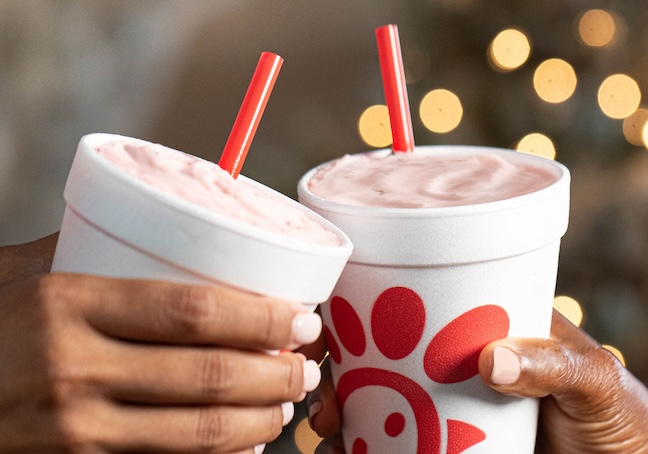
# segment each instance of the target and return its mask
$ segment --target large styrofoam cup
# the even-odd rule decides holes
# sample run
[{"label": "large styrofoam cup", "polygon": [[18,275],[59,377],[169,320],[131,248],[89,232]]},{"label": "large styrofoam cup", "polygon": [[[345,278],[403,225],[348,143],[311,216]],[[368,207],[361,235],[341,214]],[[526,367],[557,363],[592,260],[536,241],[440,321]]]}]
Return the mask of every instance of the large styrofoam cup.
[{"label": "large styrofoam cup", "polygon": [[[223,284],[252,292],[304,303],[312,308],[328,298],[353,248],[348,237],[336,227],[299,203],[254,181],[247,179],[252,184],[302,211],[306,216],[319,222],[340,237],[340,245],[323,245],[296,239],[233,219],[156,188],[125,172],[98,153],[96,149],[106,142],[114,140],[138,140],[109,134],[92,134],[81,137],[64,192],[66,207],[51,271],[82,273],[116,277],[157,279],[196,284]],[[167,153],[182,153],[165,147]]]},{"label": "large styrofoam cup", "polygon": [[557,271],[560,240],[568,225],[570,175],[567,169],[557,162],[508,150],[479,147],[418,146],[414,153],[498,154],[506,159],[547,169],[557,178],[553,184],[536,192],[504,200],[473,205],[438,208],[374,208],[344,205],[317,197],[307,187],[317,168],[310,171],[299,182],[299,199],[349,234],[355,249],[328,303],[322,307],[334,381],[343,416],[343,434],[347,453],[442,453],[533,454],[536,435],[539,400],[504,396],[488,388],[478,375],[477,362],[481,349],[491,341],[509,336],[546,338],[549,334]]}]

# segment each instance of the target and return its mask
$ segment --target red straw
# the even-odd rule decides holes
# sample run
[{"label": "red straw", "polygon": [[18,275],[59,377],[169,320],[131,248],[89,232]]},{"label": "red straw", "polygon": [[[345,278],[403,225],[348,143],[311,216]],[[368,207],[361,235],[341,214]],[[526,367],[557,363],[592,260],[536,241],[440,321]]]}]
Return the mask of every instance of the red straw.
[{"label": "red straw", "polygon": [[389,24],[376,29],[376,34],[385,98],[389,112],[393,143],[391,148],[395,152],[414,152],[414,138],[406,85],[400,44],[397,25]]},{"label": "red straw", "polygon": [[245,96],[219,161],[219,166],[231,174],[233,178],[237,178],[240,172],[273,88],[279,72],[284,60],[279,56],[270,52],[263,52],[260,58]]}]

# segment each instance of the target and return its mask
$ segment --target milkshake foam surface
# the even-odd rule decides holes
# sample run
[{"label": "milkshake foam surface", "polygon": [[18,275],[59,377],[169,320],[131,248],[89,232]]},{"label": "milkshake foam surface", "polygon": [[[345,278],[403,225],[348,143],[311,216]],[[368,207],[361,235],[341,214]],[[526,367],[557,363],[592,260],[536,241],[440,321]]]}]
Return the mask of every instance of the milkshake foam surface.
[{"label": "milkshake foam surface", "polygon": [[160,145],[142,141],[130,140],[113,140],[97,148],[97,152],[106,159],[137,179],[166,193],[233,219],[299,240],[326,245],[338,245],[342,243],[337,235],[315,220],[308,217],[296,207],[290,205],[277,194],[242,179],[233,179],[231,175],[214,163]]},{"label": "milkshake foam surface", "polygon": [[431,154],[415,152],[411,153],[366,153],[346,156],[321,166],[308,183],[308,189],[315,195],[323,199],[347,205],[390,208],[427,208],[471,205],[506,199],[537,191],[550,185],[557,180],[557,176],[544,168],[506,158],[494,153],[455,153],[451,151]]}]

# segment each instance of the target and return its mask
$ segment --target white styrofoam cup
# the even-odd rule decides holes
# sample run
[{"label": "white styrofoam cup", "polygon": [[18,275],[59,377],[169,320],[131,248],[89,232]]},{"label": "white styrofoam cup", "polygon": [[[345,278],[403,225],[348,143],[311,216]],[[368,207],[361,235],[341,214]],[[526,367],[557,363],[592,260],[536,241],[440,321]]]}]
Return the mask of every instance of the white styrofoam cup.
[{"label": "white styrofoam cup", "polygon": [[[328,298],[352,250],[351,243],[346,235],[325,219],[293,200],[243,176],[238,176],[298,209],[336,234],[340,239],[340,245],[323,245],[299,240],[233,219],[156,188],[125,172],[95,151],[110,140],[138,140],[110,134],[97,133],[84,136],[80,140],[64,191],[66,207],[51,271],[93,274],[116,277],[158,279],[197,284],[224,284],[251,292],[300,302],[312,307]],[[167,153],[182,153],[165,147]]]},{"label": "white styrofoam cup", "polygon": [[[311,192],[307,184],[319,168],[312,169],[298,183],[299,200],[341,228],[354,242],[354,251],[328,303],[321,305],[334,380],[343,415],[343,434],[347,453],[413,453],[530,454],[534,453],[539,401],[501,395],[486,386],[477,373],[477,359],[481,350],[488,342],[509,336],[549,337],[560,241],[568,225],[570,175],[568,169],[555,161],[502,149],[462,146],[418,146],[414,153],[497,154],[508,160],[546,169],[557,178],[552,185],[532,193],[495,202],[443,208],[375,208],[346,205],[322,199]],[[385,149],[373,153],[390,153]]]}]

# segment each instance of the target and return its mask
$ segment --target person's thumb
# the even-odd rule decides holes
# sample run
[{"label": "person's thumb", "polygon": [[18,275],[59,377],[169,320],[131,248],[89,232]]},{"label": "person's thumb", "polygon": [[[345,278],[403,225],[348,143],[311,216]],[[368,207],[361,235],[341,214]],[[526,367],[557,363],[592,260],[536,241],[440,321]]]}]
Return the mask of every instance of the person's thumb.
[{"label": "person's thumb", "polygon": [[590,412],[600,407],[609,405],[610,394],[618,390],[625,369],[612,354],[603,348],[586,343],[582,346],[568,347],[553,340],[529,338],[507,338],[490,343],[482,350],[479,360],[479,371],[484,382],[493,389],[504,394],[528,397],[543,397],[552,394],[561,407],[577,407]]},{"label": "person's thumb", "polygon": [[500,393],[528,397],[551,396],[541,401],[541,421],[543,437],[538,436],[539,443],[537,452],[546,453],[562,452],[566,453],[641,452],[647,446],[648,408],[648,389],[638,380],[608,351],[600,346],[582,331],[565,321],[555,314],[552,328],[552,340],[511,338],[496,341],[488,345],[482,350],[479,360],[480,375],[487,385]]}]

